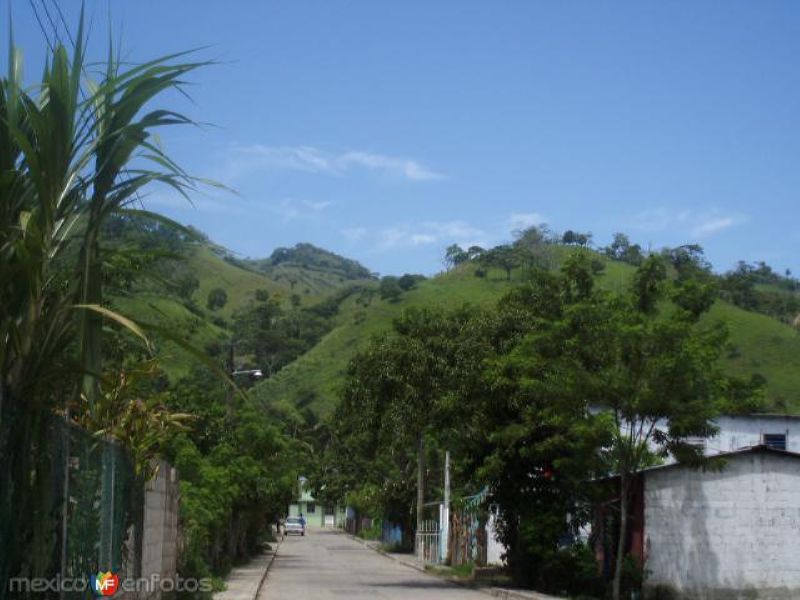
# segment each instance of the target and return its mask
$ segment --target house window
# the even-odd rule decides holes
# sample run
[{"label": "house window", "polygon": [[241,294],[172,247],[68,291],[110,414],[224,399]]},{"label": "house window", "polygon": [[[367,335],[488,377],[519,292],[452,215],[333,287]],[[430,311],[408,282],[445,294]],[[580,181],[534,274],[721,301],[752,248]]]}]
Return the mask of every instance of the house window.
[{"label": "house window", "polygon": [[332,505],[327,505],[329,506],[325,506],[324,513],[326,515],[333,515],[334,513],[334,506]]},{"label": "house window", "polygon": [[307,506],[307,513],[310,514],[314,514],[316,510],[316,508],[315,503],[308,503]]},{"label": "house window", "polygon": [[763,436],[763,444],[771,448],[782,450],[786,450],[786,434],[781,434],[773,433],[767,434],[766,432]]}]

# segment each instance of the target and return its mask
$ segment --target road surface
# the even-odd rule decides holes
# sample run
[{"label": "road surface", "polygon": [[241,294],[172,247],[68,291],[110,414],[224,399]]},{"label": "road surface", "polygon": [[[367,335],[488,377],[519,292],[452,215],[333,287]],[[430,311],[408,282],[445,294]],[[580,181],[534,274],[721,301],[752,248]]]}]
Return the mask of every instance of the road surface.
[{"label": "road surface", "polygon": [[304,537],[291,536],[282,543],[257,600],[344,600],[351,599],[406,600],[486,600],[487,596],[480,592],[462,588],[398,563],[377,553],[339,532],[328,530],[310,530]]}]

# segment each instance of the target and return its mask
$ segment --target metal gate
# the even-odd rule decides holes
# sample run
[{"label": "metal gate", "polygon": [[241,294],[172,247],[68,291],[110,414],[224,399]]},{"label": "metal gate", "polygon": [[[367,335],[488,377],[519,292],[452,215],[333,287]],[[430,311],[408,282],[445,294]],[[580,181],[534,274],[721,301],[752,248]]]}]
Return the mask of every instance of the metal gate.
[{"label": "metal gate", "polygon": [[441,532],[438,521],[433,520],[428,521],[423,521],[421,530],[417,531],[415,541],[415,554],[418,560],[428,564],[439,564],[441,561],[441,553],[440,549],[441,539]]}]

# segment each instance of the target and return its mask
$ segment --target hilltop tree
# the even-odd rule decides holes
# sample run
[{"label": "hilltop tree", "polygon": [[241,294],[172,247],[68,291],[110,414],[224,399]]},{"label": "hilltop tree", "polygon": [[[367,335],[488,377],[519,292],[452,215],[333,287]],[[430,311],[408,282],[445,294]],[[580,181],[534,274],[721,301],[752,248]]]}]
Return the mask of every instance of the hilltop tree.
[{"label": "hilltop tree", "polygon": [[452,244],[446,248],[444,259],[445,264],[448,270],[458,266],[470,259],[467,252],[463,250],[458,244]]},{"label": "hilltop tree", "polygon": [[503,245],[491,249],[481,254],[479,261],[486,268],[496,267],[505,271],[507,280],[511,281],[511,274],[514,268],[519,265],[519,257],[511,246]]},{"label": "hilltop tree", "polygon": [[394,276],[385,276],[380,280],[379,290],[381,298],[390,302],[394,303],[398,302],[404,290],[398,278]]},{"label": "hilltop tree", "polygon": [[416,286],[417,282],[425,279],[424,275],[415,275],[406,273],[398,279],[398,284],[400,288],[404,291],[408,291],[412,289]]},{"label": "hilltop tree", "polygon": [[554,235],[546,225],[530,226],[522,231],[515,232],[515,240],[512,245],[518,266],[522,266],[528,269],[535,268],[548,268],[551,264],[551,244],[561,239]]},{"label": "hilltop tree", "polygon": [[207,306],[210,310],[215,311],[224,307],[228,300],[227,292],[222,288],[217,287],[209,291],[207,298]]},{"label": "hilltop tree", "polygon": [[644,256],[640,244],[631,244],[630,239],[623,233],[615,233],[611,244],[604,249],[605,254],[611,258],[637,266],[643,262]]},{"label": "hilltop tree", "polygon": [[474,245],[467,248],[467,253],[469,260],[474,260],[479,259],[481,255],[485,252],[485,249],[478,245]]}]

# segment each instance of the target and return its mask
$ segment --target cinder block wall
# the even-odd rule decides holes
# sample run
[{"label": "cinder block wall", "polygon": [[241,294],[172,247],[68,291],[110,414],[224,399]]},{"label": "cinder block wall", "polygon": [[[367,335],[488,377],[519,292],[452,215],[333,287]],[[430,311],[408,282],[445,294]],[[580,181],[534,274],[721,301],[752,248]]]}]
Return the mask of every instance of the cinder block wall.
[{"label": "cinder block wall", "polygon": [[797,561],[800,548],[800,459],[764,452],[731,456],[722,472],[707,472],[681,467],[652,471],[645,476],[645,547],[647,576],[646,587],[651,591],[658,586],[670,587],[682,598],[733,600],[737,598],[800,598],[800,568]]},{"label": "cinder block wall", "polygon": [[[179,501],[180,497],[177,470],[166,462],[160,461],[158,465],[158,473],[145,487],[142,541],[141,577],[147,579],[157,576],[163,581],[169,579],[174,581],[177,573]],[[159,590],[148,594],[143,592],[139,596],[140,600],[160,600],[174,596],[174,594],[162,594]]]}]

